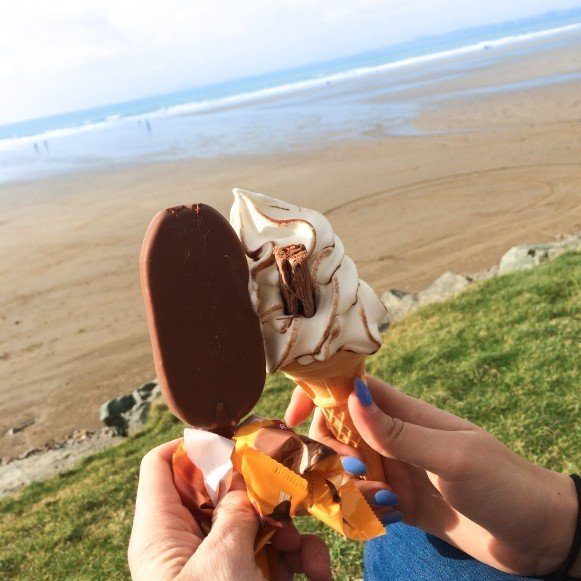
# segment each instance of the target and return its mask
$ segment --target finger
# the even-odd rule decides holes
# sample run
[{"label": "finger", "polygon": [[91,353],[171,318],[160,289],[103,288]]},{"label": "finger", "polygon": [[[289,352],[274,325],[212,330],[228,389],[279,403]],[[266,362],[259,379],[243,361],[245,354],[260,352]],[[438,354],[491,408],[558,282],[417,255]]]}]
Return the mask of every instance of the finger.
[{"label": "finger", "polygon": [[141,462],[136,502],[136,511],[142,511],[146,513],[155,513],[162,506],[175,503],[182,503],[173,482],[172,459],[173,453],[179,441],[177,438],[153,449],[145,455]]},{"label": "finger", "polygon": [[399,497],[382,482],[356,480],[355,485],[359,490],[373,510],[376,516],[381,522],[385,526],[399,522],[403,519],[403,515],[399,509]]},{"label": "finger", "polygon": [[422,426],[437,429],[454,430],[472,428],[471,423],[448,412],[406,394],[394,387],[372,376],[366,376],[367,386],[372,396],[374,401],[381,410],[393,417]]},{"label": "finger", "polygon": [[172,455],[179,441],[177,439],[153,449],[144,456],[141,463],[133,526],[128,551],[128,557],[131,571],[137,578],[142,576],[136,573],[144,567],[151,558],[150,546],[156,546],[159,551],[162,543],[179,534],[193,554],[203,537],[200,527],[191,514],[183,505],[174,484],[172,466]]},{"label": "finger", "polygon": [[321,441],[321,438],[333,437],[325,421],[322,411],[318,408],[316,408],[313,417],[312,421],[310,425],[308,434],[309,438]]},{"label": "finger", "polygon": [[[331,579],[330,558],[328,547],[324,541],[315,535],[303,535],[301,538],[301,544],[299,549],[294,552],[281,554],[282,574],[277,575],[277,579],[292,579],[292,573],[304,573],[311,581],[327,581]],[[290,577],[284,575],[290,573]]]},{"label": "finger", "polygon": [[443,429],[435,429],[417,425],[387,415],[374,403],[370,392],[362,382],[356,388],[356,393],[350,394],[348,402],[350,413],[356,427],[363,438],[371,447],[384,456],[400,460],[415,465],[442,476],[457,473],[457,464],[466,452],[466,446],[472,442],[473,430],[462,430],[450,431]]},{"label": "finger", "polygon": [[343,467],[345,471],[356,476],[363,476],[367,474],[367,468],[359,452],[354,448],[346,444],[339,442],[329,429],[321,410],[317,408],[312,421],[309,432],[309,437],[333,449],[340,457]]},{"label": "finger", "polygon": [[314,403],[308,396],[300,386],[296,386],[291,397],[288,407],[285,414],[285,422],[291,427],[299,425],[307,419],[311,413],[314,407]]},{"label": "finger", "polygon": [[248,499],[246,492],[241,490],[231,490],[220,499],[213,514],[211,530],[207,538],[208,543],[227,547],[235,553],[253,558],[255,538],[259,527],[259,521]]},{"label": "finger", "polygon": [[232,475],[232,479],[229,490],[232,491],[240,490],[245,492],[247,489],[243,476],[239,473],[233,470]]},{"label": "finger", "polygon": [[359,452],[355,449],[346,444],[339,442],[331,432],[327,425],[321,410],[317,408],[315,411],[309,430],[309,437],[333,449],[340,457],[345,458],[351,457],[361,459]]},{"label": "finger", "polygon": [[356,480],[355,484],[370,506],[376,508],[392,508],[399,505],[399,498],[385,483],[372,481]]},{"label": "finger", "polygon": [[297,551],[301,545],[301,536],[292,523],[284,524],[281,528],[277,529],[271,540],[272,545],[279,550],[286,553]]}]

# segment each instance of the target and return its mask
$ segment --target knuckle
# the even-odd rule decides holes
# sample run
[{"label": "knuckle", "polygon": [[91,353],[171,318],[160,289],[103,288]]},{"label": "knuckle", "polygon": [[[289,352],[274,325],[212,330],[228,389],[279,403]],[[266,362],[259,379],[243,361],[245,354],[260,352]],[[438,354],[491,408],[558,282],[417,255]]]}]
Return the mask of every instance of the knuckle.
[{"label": "knuckle", "polygon": [[393,442],[396,442],[402,439],[405,429],[406,424],[398,418],[393,418],[388,424],[387,431],[389,439]]},{"label": "knuckle", "polygon": [[141,460],[140,465],[140,473],[142,473],[147,470],[147,469],[153,462],[155,458],[155,449],[151,450],[144,455]]},{"label": "knuckle", "polygon": [[397,448],[401,441],[405,438],[406,426],[405,422],[398,418],[388,418],[386,417],[382,423],[382,428],[380,437],[378,443],[379,453],[385,456],[391,456],[393,450]]},{"label": "knuckle", "polygon": [[471,431],[464,434],[462,438],[458,438],[453,450],[450,450],[450,459],[448,466],[449,477],[454,478],[465,478],[472,474],[475,465],[480,463],[482,458],[483,433],[476,431]]},{"label": "knuckle", "polygon": [[161,457],[159,450],[160,447],[156,447],[147,452],[142,458],[140,464],[140,475],[141,475],[157,468],[159,464]]},{"label": "knuckle", "polygon": [[232,520],[236,520],[242,525],[253,524],[256,520],[256,514],[251,505],[246,492],[241,490],[236,491],[229,491],[220,501],[214,514],[215,519],[219,515]]}]

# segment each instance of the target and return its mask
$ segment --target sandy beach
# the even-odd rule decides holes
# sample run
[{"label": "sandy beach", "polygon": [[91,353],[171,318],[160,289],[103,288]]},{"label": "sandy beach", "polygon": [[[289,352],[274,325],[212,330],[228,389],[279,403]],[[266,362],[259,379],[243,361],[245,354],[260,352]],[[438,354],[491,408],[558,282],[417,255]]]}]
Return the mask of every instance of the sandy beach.
[{"label": "sandy beach", "polygon": [[[579,45],[507,61],[500,67],[484,68],[458,86],[458,96],[424,109],[413,124],[422,131],[416,135],[390,136],[371,134],[365,139],[312,143],[304,148],[280,153],[160,162],[0,185],[0,370],[0,455],[12,455],[78,428],[98,428],[98,407],[106,399],[128,392],[154,375],[138,275],[138,256],[142,238],[151,217],[163,207],[199,201],[211,204],[227,215],[235,185],[314,208],[327,214],[361,274],[379,293],[389,288],[421,290],[447,269],[469,275],[493,265],[511,245],[545,240],[581,229],[581,80],[572,80],[473,94],[469,90],[492,78],[500,85],[536,78],[548,70],[557,75],[578,74]],[[32,426],[10,437],[7,430],[30,419]],[[378,77],[364,81],[368,84],[382,82]]]}]

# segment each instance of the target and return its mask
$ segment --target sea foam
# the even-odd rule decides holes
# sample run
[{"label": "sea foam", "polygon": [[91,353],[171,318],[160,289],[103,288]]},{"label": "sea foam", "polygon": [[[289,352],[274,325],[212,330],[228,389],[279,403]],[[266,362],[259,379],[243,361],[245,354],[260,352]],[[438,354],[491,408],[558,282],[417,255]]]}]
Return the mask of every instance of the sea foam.
[{"label": "sea foam", "polygon": [[500,38],[493,38],[455,48],[369,66],[362,66],[330,74],[320,74],[312,78],[278,84],[270,87],[240,92],[220,97],[195,100],[181,104],[157,107],[149,111],[136,114],[115,113],[98,120],[82,122],[65,127],[58,127],[29,135],[11,135],[0,139],[0,151],[9,151],[38,142],[58,139],[88,132],[106,129],[115,125],[139,122],[151,119],[184,115],[239,106],[295,92],[305,91],[389,71],[456,57],[484,50],[496,49],[510,45],[581,30],[581,22],[538,31],[504,36]]}]

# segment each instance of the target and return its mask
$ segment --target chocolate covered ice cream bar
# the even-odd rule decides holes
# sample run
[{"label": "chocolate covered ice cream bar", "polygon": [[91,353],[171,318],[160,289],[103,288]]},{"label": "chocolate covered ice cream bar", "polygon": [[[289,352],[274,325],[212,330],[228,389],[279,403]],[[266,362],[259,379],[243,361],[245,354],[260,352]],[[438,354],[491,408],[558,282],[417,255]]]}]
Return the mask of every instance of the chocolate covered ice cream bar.
[{"label": "chocolate covered ice cream bar", "polygon": [[228,435],[239,420],[251,411],[262,393],[265,376],[265,356],[259,321],[251,303],[248,289],[249,275],[246,257],[236,234],[226,219],[211,207],[202,204],[164,209],[153,218],[143,242],[140,260],[141,283],[144,296],[156,370],[164,397],[171,411],[182,420],[195,427],[213,430]]}]

